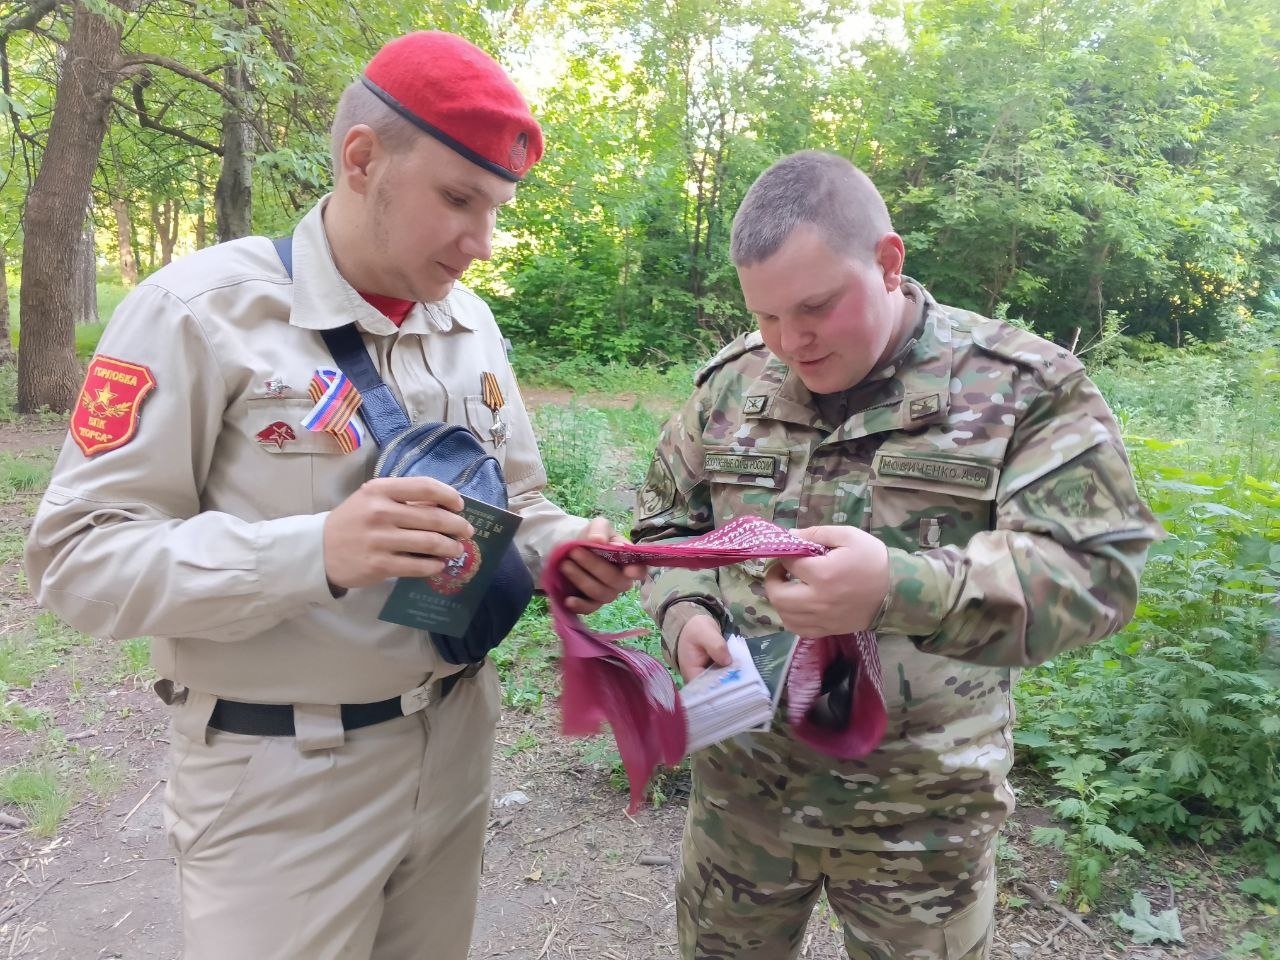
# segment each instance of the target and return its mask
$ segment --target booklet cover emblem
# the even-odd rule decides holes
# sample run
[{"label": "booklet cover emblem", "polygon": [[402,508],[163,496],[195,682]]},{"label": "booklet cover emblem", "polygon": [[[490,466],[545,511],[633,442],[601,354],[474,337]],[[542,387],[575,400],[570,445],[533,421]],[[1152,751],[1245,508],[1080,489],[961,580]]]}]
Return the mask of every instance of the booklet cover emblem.
[{"label": "booklet cover emblem", "polygon": [[464,634],[521,522],[521,516],[463,495],[464,506],[462,514],[474,528],[474,537],[461,541],[463,555],[448,561],[440,573],[428,578],[399,578],[379,614],[379,620],[459,637]]}]

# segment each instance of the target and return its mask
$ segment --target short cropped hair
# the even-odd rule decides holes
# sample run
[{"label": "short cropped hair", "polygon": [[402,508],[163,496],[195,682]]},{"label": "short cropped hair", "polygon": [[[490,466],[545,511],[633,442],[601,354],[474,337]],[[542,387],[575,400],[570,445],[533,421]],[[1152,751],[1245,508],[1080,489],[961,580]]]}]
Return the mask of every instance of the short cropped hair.
[{"label": "short cropped hair", "polygon": [[873,182],[844,157],[812,150],[799,152],[779,160],[758,177],[748,191],[735,216],[732,227],[730,253],[736,266],[751,266],[773,256],[800,225],[813,225],[831,249],[858,259],[874,258],[877,241],[893,230],[887,208]]},{"label": "short cropped hair", "polygon": [[349,85],[343,92],[336,108],[330,134],[331,160],[335,179],[340,173],[340,153],[344,139],[353,126],[365,125],[371,128],[389,152],[396,153],[413,145],[422,134],[409,122],[395,112],[358,80]]}]

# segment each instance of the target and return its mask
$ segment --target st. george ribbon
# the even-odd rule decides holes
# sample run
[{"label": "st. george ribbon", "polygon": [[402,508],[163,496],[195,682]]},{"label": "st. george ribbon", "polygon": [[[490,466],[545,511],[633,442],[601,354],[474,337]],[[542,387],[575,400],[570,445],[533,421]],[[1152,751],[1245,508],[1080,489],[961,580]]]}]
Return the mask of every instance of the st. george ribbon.
[{"label": "st. george ribbon", "polygon": [[[758,517],[740,517],[706,534],[672,544],[608,544],[583,540],[562,543],[551,553],[541,583],[549,598],[555,631],[562,641],[562,731],[571,737],[600,734],[602,722],[610,725],[630,784],[630,813],[637,811],[646,785],[658,764],[676,765],[686,753],[685,715],[672,676],[660,661],[618,641],[645,633],[642,629],[605,635],[592,630],[564,605],[575,589],[560,569],[566,554],[582,547],[617,565],[636,564],[706,570],[747,560],[824,555],[828,550]],[[792,736],[831,756],[844,759],[863,757],[877,747],[888,725],[875,634],[865,631],[821,638],[800,638],[786,683],[787,719]],[[843,660],[852,679],[847,720],[834,726],[811,716],[811,707],[821,694],[827,668]]]}]

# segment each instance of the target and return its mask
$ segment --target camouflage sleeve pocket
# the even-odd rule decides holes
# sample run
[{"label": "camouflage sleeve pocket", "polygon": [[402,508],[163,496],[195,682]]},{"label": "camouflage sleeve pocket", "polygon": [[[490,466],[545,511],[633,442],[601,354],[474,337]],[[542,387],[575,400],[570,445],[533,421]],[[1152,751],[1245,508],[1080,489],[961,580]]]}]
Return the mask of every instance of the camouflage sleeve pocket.
[{"label": "camouflage sleeve pocket", "polygon": [[1098,544],[1129,540],[1149,540],[1160,536],[1160,526],[1136,493],[1127,461],[1111,443],[1102,443],[1092,447],[1065,464],[1045,474],[1018,490],[1001,508],[1000,527],[1045,534],[1066,545]]}]

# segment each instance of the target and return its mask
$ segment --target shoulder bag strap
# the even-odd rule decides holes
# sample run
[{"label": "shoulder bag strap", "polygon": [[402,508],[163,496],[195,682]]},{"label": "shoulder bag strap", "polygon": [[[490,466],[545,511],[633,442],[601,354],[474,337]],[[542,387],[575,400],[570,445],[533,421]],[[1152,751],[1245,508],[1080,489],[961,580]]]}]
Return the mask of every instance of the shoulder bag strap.
[{"label": "shoulder bag strap", "polygon": [[[360,412],[379,446],[386,446],[393,438],[411,425],[409,419],[391,391],[379,375],[369,355],[357,326],[353,323],[344,326],[319,331],[339,368],[353,383],[362,398]],[[292,236],[274,238],[272,242],[287,273],[292,280]]]}]

